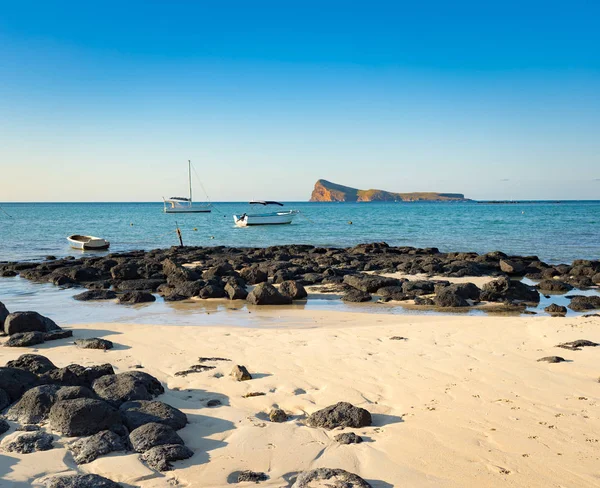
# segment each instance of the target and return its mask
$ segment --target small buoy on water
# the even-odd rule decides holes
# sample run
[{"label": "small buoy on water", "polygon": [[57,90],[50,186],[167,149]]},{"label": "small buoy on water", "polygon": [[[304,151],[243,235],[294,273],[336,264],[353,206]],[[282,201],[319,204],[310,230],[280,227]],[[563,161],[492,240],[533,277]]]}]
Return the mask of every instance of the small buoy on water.
[{"label": "small buoy on water", "polygon": [[214,236],[210,236],[210,239],[214,239]]},{"label": "small buoy on water", "polygon": [[352,221],[348,221],[348,224],[351,225],[354,223]]},{"label": "small buoy on water", "polygon": [[193,228],[193,231],[197,231],[198,229],[197,228]]},{"label": "small buoy on water", "polygon": [[134,226],[134,224],[132,223],[130,223],[130,226]]}]

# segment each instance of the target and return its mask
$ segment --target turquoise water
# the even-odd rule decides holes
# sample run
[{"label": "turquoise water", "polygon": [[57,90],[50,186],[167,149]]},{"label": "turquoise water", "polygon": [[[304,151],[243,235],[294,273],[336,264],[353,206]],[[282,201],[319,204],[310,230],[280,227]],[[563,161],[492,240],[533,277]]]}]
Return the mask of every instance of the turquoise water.
[{"label": "turquoise water", "polygon": [[57,256],[76,255],[82,252],[69,249],[65,237],[75,233],[96,235],[112,241],[110,252],[171,246],[178,243],[174,230],[178,221],[185,245],[265,246],[296,243],[343,247],[363,242],[384,241],[390,244],[423,247],[437,247],[443,251],[470,251],[483,252],[498,250],[513,254],[536,255],[549,263],[570,262],[577,258],[600,259],[600,201],[571,201],[559,203],[538,202],[503,205],[488,205],[473,203],[288,203],[285,208],[301,210],[292,225],[238,228],[233,223],[232,214],[251,211],[245,203],[215,203],[211,214],[163,214],[162,203],[7,203],[0,205],[9,216],[0,212],[0,260],[40,259],[49,254]]}]

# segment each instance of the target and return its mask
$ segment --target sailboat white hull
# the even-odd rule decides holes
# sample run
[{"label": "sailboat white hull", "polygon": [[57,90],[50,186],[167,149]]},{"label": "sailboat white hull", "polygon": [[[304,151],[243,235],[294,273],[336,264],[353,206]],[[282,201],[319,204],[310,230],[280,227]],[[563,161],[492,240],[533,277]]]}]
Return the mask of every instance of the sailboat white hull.
[{"label": "sailboat white hull", "polygon": [[171,207],[165,207],[164,212],[167,213],[210,213],[211,209],[204,206],[195,206],[191,206]]}]

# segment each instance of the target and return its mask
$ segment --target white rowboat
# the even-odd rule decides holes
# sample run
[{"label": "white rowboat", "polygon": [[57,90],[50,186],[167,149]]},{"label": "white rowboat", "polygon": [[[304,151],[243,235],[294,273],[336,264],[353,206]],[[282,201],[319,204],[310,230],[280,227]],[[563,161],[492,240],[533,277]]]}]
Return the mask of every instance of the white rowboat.
[{"label": "white rowboat", "polygon": [[71,247],[75,249],[86,250],[99,250],[108,249],[110,245],[110,242],[98,237],[81,235],[70,235],[67,239]]}]

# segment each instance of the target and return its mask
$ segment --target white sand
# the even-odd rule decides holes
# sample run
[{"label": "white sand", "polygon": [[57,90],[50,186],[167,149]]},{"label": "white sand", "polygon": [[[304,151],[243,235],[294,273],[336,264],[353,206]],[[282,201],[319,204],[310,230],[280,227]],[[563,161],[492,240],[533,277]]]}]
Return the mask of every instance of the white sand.
[{"label": "white sand", "polygon": [[[376,488],[401,487],[591,487],[600,485],[599,348],[570,351],[553,347],[560,342],[586,338],[600,343],[600,318],[546,318],[438,316],[402,316],[270,309],[259,312],[272,323],[277,317],[286,328],[249,329],[226,327],[90,324],[74,326],[76,337],[102,337],[114,341],[116,348],[107,352],[79,349],[65,341],[47,343],[35,350],[61,366],[75,362],[83,365],[110,362],[121,372],[140,364],[170,390],[159,399],[185,411],[191,423],[178,433],[196,454],[188,460],[175,463],[175,470],[160,475],[144,466],[135,454],[113,454],[77,468],[62,439],[52,451],[22,455],[0,453],[0,487],[38,486],[42,476],[66,471],[94,472],[133,486],[150,487],[173,486],[174,480],[184,487],[227,487],[230,473],[245,469],[266,472],[271,478],[258,486],[285,487],[294,472],[319,466],[338,467],[359,474]],[[348,401],[373,413],[374,426],[352,430],[365,438],[364,444],[339,446],[332,438],[341,431],[326,431],[302,425],[305,415],[339,401]],[[212,363],[217,369],[177,378],[174,373],[197,363],[198,356],[220,356],[233,359],[232,363]],[[238,383],[228,376],[233,364],[245,364],[256,379]],[[271,423],[264,415],[276,404],[294,417],[284,424]],[[0,349],[1,364],[33,349]],[[555,354],[573,361],[559,364],[536,363],[538,358]],[[206,400],[221,399],[223,406],[207,409]],[[243,398],[244,393],[265,392],[266,396]],[[405,336],[407,340],[389,340],[393,336]]]}]

